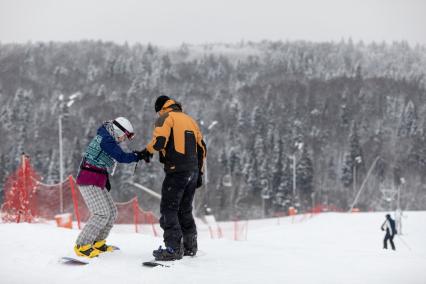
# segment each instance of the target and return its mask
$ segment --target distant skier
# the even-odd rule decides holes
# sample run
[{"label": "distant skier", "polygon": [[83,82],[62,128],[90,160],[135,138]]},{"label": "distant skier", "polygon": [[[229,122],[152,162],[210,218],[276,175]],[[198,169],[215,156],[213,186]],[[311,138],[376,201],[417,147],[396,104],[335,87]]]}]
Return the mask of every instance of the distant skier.
[{"label": "distant skier", "polygon": [[160,162],[164,164],[166,175],[162,187],[162,195],[160,207],[160,225],[164,232],[163,238],[166,248],[160,247],[152,253],[156,260],[172,260],[181,259],[183,255],[195,256],[198,250],[196,225],[192,213],[192,205],[196,188],[202,186],[203,163],[206,156],[206,147],[200,130],[195,120],[183,112],[181,104],[166,96],[159,96],[155,103],[155,111],[159,116],[155,124],[152,140],[141,153],[150,157],[157,151],[159,152]]},{"label": "distant skier", "polygon": [[111,188],[109,181],[109,169],[114,170],[116,162],[123,163],[128,163],[137,162],[145,157],[141,152],[125,153],[118,144],[127,139],[131,140],[134,136],[133,127],[129,121],[123,117],[119,117],[112,121],[106,121],[97,131],[97,135],[92,139],[85,152],[83,158],[77,178],[77,183],[86,204],[91,214],[89,219],[77,239],[74,250],[77,255],[90,258],[98,256],[100,253],[113,250],[113,247],[106,244],[106,240],[117,216],[117,208],[109,192]]},{"label": "distant skier", "polygon": [[394,249],[395,251],[395,246],[393,240],[395,234],[397,234],[396,228],[395,225],[395,221],[391,218],[390,214],[387,214],[386,216],[386,220],[381,227],[381,230],[386,232],[384,239],[384,244],[383,248],[386,249],[387,249],[387,243],[388,239],[391,245],[393,251]]}]

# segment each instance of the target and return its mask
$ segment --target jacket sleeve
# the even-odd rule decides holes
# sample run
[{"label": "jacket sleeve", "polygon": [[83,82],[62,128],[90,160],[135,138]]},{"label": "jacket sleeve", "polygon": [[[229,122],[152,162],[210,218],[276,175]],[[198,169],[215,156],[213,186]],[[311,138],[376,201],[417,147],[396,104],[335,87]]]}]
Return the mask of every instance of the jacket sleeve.
[{"label": "jacket sleeve", "polygon": [[124,152],[114,139],[114,138],[110,137],[106,136],[108,137],[103,137],[101,142],[100,145],[101,149],[104,151],[119,163],[129,163],[136,162],[137,160],[137,155],[133,153],[128,153]]},{"label": "jacket sleeve", "polygon": [[173,118],[167,113],[159,117],[155,123],[155,127],[153,132],[153,136],[151,141],[146,147],[148,151],[153,155],[155,151],[159,151],[165,148],[169,139],[172,127],[173,127]]}]

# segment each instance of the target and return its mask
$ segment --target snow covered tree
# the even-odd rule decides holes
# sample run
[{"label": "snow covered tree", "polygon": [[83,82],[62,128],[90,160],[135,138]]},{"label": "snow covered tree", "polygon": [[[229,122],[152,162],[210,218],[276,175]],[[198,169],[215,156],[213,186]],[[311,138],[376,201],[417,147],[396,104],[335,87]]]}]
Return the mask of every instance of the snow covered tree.
[{"label": "snow covered tree", "polygon": [[344,161],[342,170],[341,179],[342,183],[345,187],[349,187],[352,185],[353,181],[353,160],[350,153],[346,153],[344,157]]},{"label": "snow covered tree", "polygon": [[220,162],[222,167],[221,166],[224,175],[230,172],[230,165],[229,160],[227,154],[226,147],[224,147],[221,152],[219,159]]},{"label": "snow covered tree", "polygon": [[292,197],[292,185],[293,175],[292,166],[292,162],[289,158],[285,157],[283,159],[283,167],[280,171],[280,182],[274,196],[275,211],[287,211],[288,207],[291,203]]},{"label": "snow covered tree", "polygon": [[297,164],[296,171],[297,187],[298,193],[300,197],[300,201],[302,202],[302,206],[306,209],[311,205],[311,196],[314,191],[314,186],[313,181],[314,173],[313,164],[306,146],[306,144],[303,148],[301,156]]},{"label": "snow covered tree", "polygon": [[358,132],[358,128],[356,122],[353,122],[352,130],[350,134],[350,151],[352,160],[355,162],[355,166],[359,167],[359,165],[363,163],[363,157],[362,150],[360,144]]},{"label": "snow covered tree", "polygon": [[236,171],[240,172],[242,171],[241,166],[241,157],[239,152],[237,148],[233,147],[230,149],[229,158],[229,167],[231,174],[235,173]]},{"label": "snow covered tree", "polygon": [[12,154],[15,161],[19,162],[22,153],[26,152],[26,148],[27,136],[33,125],[31,119],[31,115],[33,114],[32,99],[32,91],[28,91],[21,88],[19,88],[16,92],[9,109],[7,120],[4,122],[11,132],[12,130],[15,135],[15,140],[16,142],[13,146]]},{"label": "snow covered tree", "polygon": [[259,106],[255,106],[255,107],[252,113],[250,124],[252,131],[254,131],[255,134],[259,135],[263,134],[265,124],[264,126],[264,124],[265,122],[262,110]]},{"label": "snow covered tree", "polygon": [[[53,181],[58,181],[57,120],[58,111],[57,96],[81,93],[84,99],[75,101],[68,120],[64,121],[64,158],[68,159],[67,165],[76,162],[75,137],[79,139],[82,152],[103,121],[118,116],[129,116],[137,134],[133,144],[142,147],[148,142],[156,116],[152,106],[156,96],[165,94],[182,101],[185,112],[194,115],[197,120],[218,121],[218,125],[208,139],[215,142],[209,146],[209,180],[219,185],[223,172],[219,159],[224,145],[232,178],[232,191],[223,197],[231,200],[222,218],[228,218],[242,208],[246,210],[259,203],[262,180],[268,179],[268,190],[282,194],[278,203],[283,205],[292,192],[292,168],[288,166],[287,154],[293,153],[296,142],[304,141],[312,146],[309,153],[315,168],[314,183],[329,188],[329,202],[343,207],[351,185],[360,185],[366,172],[364,162],[371,162],[378,154],[387,161],[386,172],[373,171],[367,185],[373,185],[389,175],[393,167],[399,167],[407,181],[406,192],[412,202],[403,205],[421,209],[422,184],[426,181],[423,174],[424,143],[426,104],[423,96],[426,85],[424,67],[426,56],[423,47],[412,48],[401,43],[391,44],[355,44],[350,41],[322,44],[303,42],[255,42],[232,45],[186,45],[173,49],[137,44],[131,46],[97,41],[65,43],[0,45],[0,123],[1,151],[7,161],[5,168],[10,172],[22,150],[32,157],[38,172]],[[160,188],[161,166],[155,161],[143,166],[132,179]],[[247,191],[257,189],[255,201],[250,204]],[[278,155],[277,134],[282,141],[282,154]],[[32,103],[21,103],[22,95],[28,95]],[[359,123],[357,133],[353,134],[353,119]],[[342,192],[339,178],[348,190]],[[121,165],[115,181],[119,182]],[[66,172],[76,170],[68,165]],[[372,194],[366,187],[366,196]],[[249,178],[252,185],[246,185]]]},{"label": "snow covered tree", "polygon": [[278,189],[279,185],[280,185],[283,171],[283,158],[282,160],[283,152],[283,142],[279,135],[276,135],[274,141],[275,139],[271,161],[272,166],[273,164],[272,171],[272,188],[277,189]]},{"label": "snow covered tree", "polygon": [[415,108],[413,103],[412,100],[409,100],[405,107],[404,112],[402,113],[399,130],[398,131],[399,136],[404,137],[409,137],[413,136],[416,132],[417,128],[417,116]]},{"label": "snow covered tree", "polygon": [[413,138],[413,143],[412,141],[411,147],[409,151],[408,158],[409,163],[413,170],[423,173],[426,169],[426,142],[425,133],[417,133]]}]

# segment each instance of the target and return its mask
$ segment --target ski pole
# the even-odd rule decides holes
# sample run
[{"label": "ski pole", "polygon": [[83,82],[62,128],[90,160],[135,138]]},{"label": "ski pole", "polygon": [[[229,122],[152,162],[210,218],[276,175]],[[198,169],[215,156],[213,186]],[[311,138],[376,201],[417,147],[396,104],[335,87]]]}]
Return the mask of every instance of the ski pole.
[{"label": "ski pole", "polygon": [[139,161],[137,161],[135,165],[133,175],[135,175],[136,171],[137,170]]}]

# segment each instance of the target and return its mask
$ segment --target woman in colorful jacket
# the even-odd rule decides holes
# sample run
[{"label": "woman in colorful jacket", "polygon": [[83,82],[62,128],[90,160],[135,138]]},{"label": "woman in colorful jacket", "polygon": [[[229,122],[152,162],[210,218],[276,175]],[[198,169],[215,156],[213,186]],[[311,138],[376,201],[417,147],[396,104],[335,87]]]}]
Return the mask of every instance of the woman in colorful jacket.
[{"label": "woman in colorful jacket", "polygon": [[112,121],[107,121],[97,130],[97,134],[92,140],[85,151],[77,179],[80,191],[91,214],[89,219],[77,239],[74,250],[77,255],[90,258],[98,256],[100,253],[113,250],[113,246],[106,245],[106,239],[117,217],[117,208],[109,192],[111,187],[109,181],[109,170],[115,171],[116,162],[123,163],[128,163],[137,162],[144,157],[140,152],[136,151],[131,153],[127,153],[122,150],[119,144],[127,139],[131,140],[134,136],[133,128],[129,120],[123,117],[119,117]]}]

